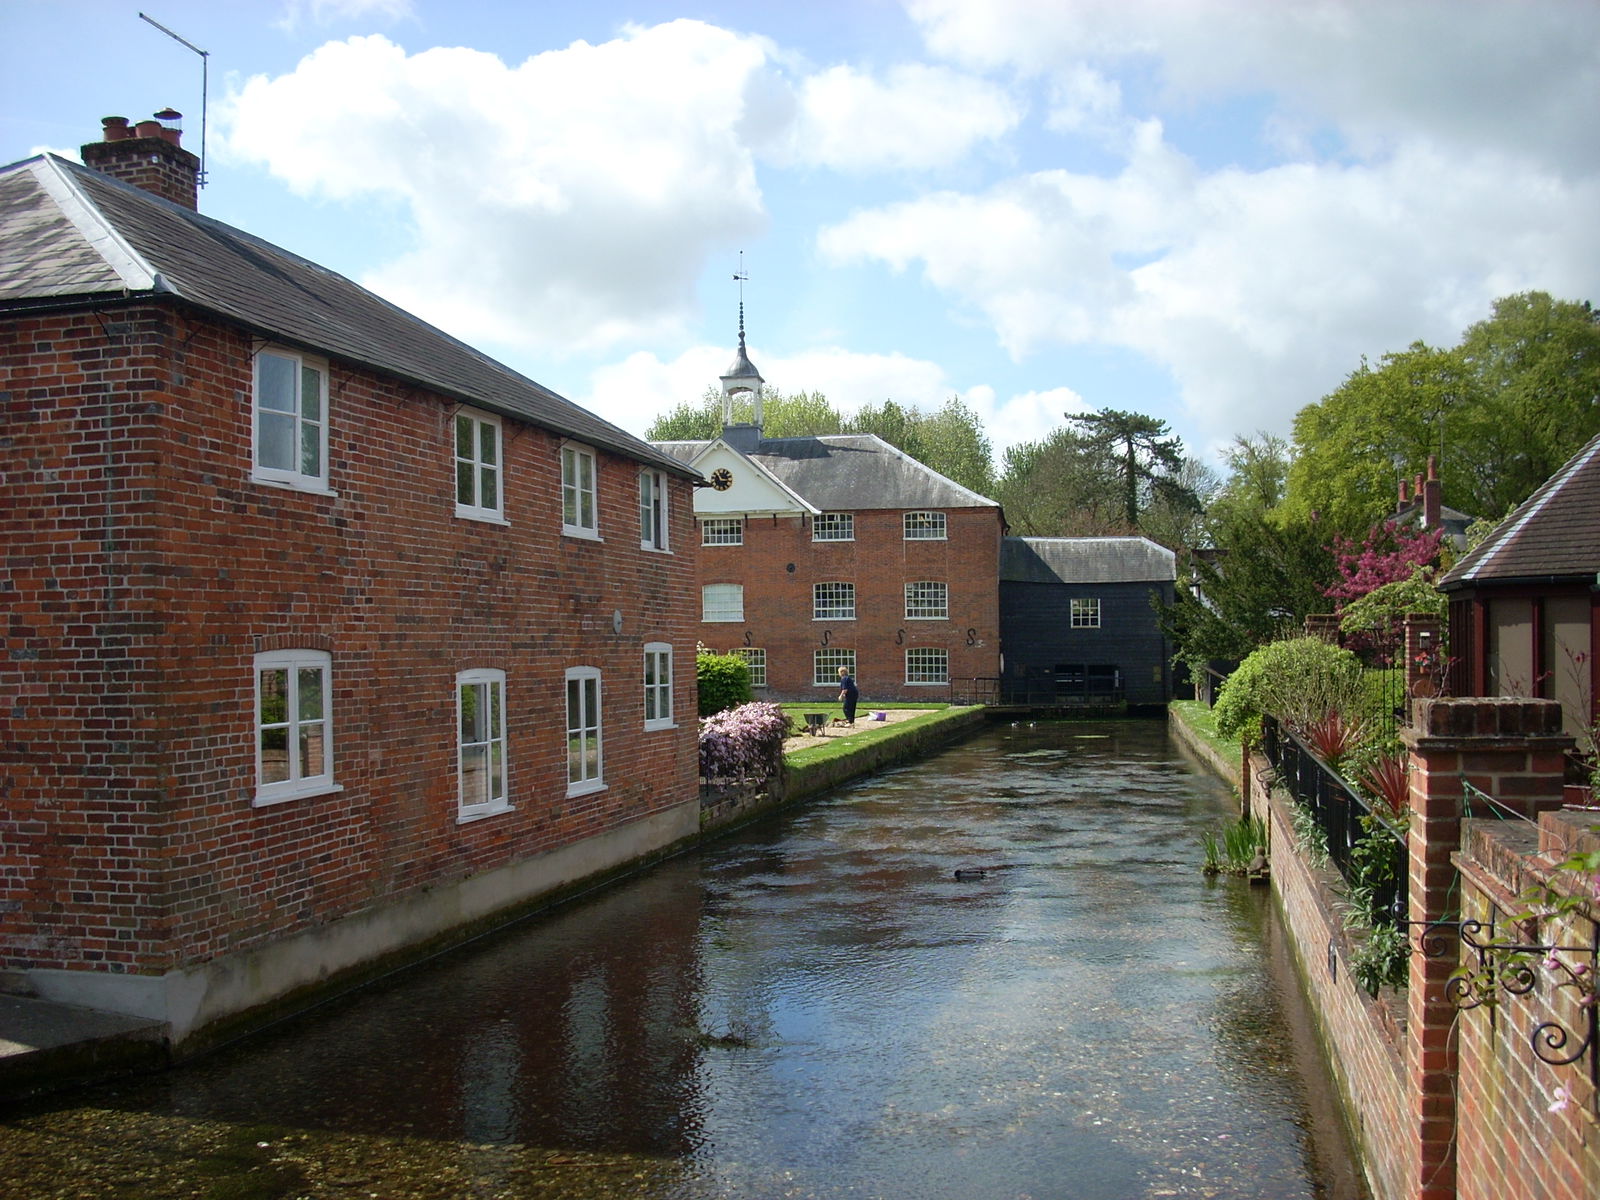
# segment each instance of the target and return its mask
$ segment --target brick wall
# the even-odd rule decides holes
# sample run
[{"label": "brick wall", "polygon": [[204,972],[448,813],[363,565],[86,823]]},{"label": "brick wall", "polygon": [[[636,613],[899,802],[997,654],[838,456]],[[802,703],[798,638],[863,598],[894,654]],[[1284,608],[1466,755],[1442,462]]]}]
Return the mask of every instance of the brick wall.
[{"label": "brick wall", "polygon": [[[1536,986],[1525,994],[1498,988],[1494,1005],[1465,1010],[1458,1015],[1460,1072],[1457,1165],[1460,1200],[1587,1200],[1600,1192],[1600,1121],[1597,1116],[1595,1045],[1591,1044],[1569,1066],[1543,1061],[1532,1050],[1536,1031],[1543,1027],[1559,1046],[1541,1037],[1549,1058],[1570,1057],[1594,1031],[1592,1012],[1580,1006],[1576,988],[1553,986],[1562,977],[1534,963]],[[1537,832],[1522,822],[1473,821],[1467,829],[1465,850],[1457,857],[1462,879],[1462,915],[1506,935],[1516,930],[1518,940],[1579,948],[1560,951],[1567,962],[1594,968],[1597,930],[1595,906],[1531,926],[1508,925],[1507,914],[1526,910],[1521,897],[1532,888],[1551,882],[1567,895],[1582,895],[1583,881],[1551,870],[1573,852],[1600,849],[1595,813],[1554,812],[1542,814]]]},{"label": "brick wall", "polygon": [[[251,482],[251,338],[172,307],[146,306],[105,313],[13,320],[0,330],[0,405],[3,409],[5,655],[0,680],[8,708],[0,774],[0,953],[9,972],[45,967],[149,974],[216,957],[521,860],[693,801],[697,791],[694,703],[695,532],[688,484],[671,485],[672,554],[639,550],[637,463],[600,453],[600,543],[560,536],[559,437],[505,420],[505,525],[455,517],[449,400],[335,361],[330,367],[330,496]],[[277,647],[321,648],[331,653],[336,792],[255,808],[254,654]],[[505,670],[511,812],[458,823],[455,674],[486,666]],[[575,665],[601,669],[606,790],[566,797],[564,670]],[[643,730],[642,645],[672,643],[677,729]]]},{"label": "brick wall", "polygon": [[1376,1002],[1352,978],[1349,968],[1350,944],[1337,909],[1339,882],[1336,872],[1311,867],[1297,851],[1289,800],[1269,788],[1270,766],[1262,756],[1254,756],[1249,774],[1251,792],[1249,808],[1268,822],[1273,886],[1295,954],[1303,985],[1310,1000],[1326,1058],[1337,1083],[1368,1182],[1378,1200],[1397,1200],[1404,1195],[1410,1148],[1405,1126],[1406,1099],[1402,1033],[1389,998]]},{"label": "brick wall", "polygon": [[[767,650],[768,698],[833,700],[838,689],[813,686],[814,651],[825,648],[855,650],[862,707],[888,700],[946,702],[948,687],[906,684],[906,649],[933,646],[947,650],[950,679],[999,675],[998,593],[999,513],[998,508],[947,509],[947,537],[943,540],[905,540],[902,510],[856,511],[853,541],[813,541],[809,525],[796,517],[752,517],[745,522],[744,545],[701,547],[699,583],[743,583],[744,621],[699,623],[699,641],[718,651],[746,645]],[[905,619],[905,584],[937,580],[948,584],[948,620]],[[813,584],[828,582],[854,583],[857,613],[855,620],[813,620]]]}]

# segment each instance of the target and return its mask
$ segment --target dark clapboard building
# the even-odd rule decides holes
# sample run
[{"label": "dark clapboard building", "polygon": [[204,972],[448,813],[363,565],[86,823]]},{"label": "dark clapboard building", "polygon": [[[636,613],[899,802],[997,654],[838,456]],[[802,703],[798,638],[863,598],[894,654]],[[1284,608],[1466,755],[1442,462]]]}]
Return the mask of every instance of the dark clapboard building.
[{"label": "dark clapboard building", "polygon": [[1171,648],[1160,627],[1158,607],[1172,604],[1176,574],[1174,553],[1142,537],[1062,538],[1007,538],[1003,541],[1000,565],[1000,624],[1003,660],[1001,701],[1012,704],[1061,705],[1126,703],[1131,706],[1164,704],[1171,698]]}]

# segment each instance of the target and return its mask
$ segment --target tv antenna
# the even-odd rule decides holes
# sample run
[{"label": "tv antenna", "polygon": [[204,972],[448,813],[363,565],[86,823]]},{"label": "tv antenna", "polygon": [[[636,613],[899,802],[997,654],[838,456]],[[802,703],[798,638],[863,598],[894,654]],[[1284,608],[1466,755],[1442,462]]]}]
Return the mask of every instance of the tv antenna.
[{"label": "tv antenna", "polygon": [[141,19],[200,56],[202,63],[202,91],[201,142],[200,165],[197,181],[198,186],[205,187],[207,182],[206,159],[208,92],[208,66],[209,52],[203,50],[141,11],[138,15]]}]

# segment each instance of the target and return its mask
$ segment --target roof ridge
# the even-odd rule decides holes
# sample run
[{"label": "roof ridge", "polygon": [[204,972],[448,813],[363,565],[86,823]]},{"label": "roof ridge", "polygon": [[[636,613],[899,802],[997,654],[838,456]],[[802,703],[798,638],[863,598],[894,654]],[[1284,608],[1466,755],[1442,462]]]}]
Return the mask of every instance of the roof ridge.
[{"label": "roof ridge", "polygon": [[19,165],[27,168],[67,221],[71,224],[130,291],[174,291],[165,279],[123,236],[82,189],[68,167],[67,161],[50,152]]}]

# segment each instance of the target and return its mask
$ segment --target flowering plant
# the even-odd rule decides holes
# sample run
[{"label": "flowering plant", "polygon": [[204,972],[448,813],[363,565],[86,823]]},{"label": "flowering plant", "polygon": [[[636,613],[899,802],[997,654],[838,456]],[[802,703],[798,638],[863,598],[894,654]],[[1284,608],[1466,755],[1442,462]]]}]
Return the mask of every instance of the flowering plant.
[{"label": "flowering plant", "polygon": [[775,774],[782,765],[783,742],[790,729],[790,719],[776,703],[754,702],[714,714],[701,720],[699,742],[700,775],[708,781],[763,779]]}]

